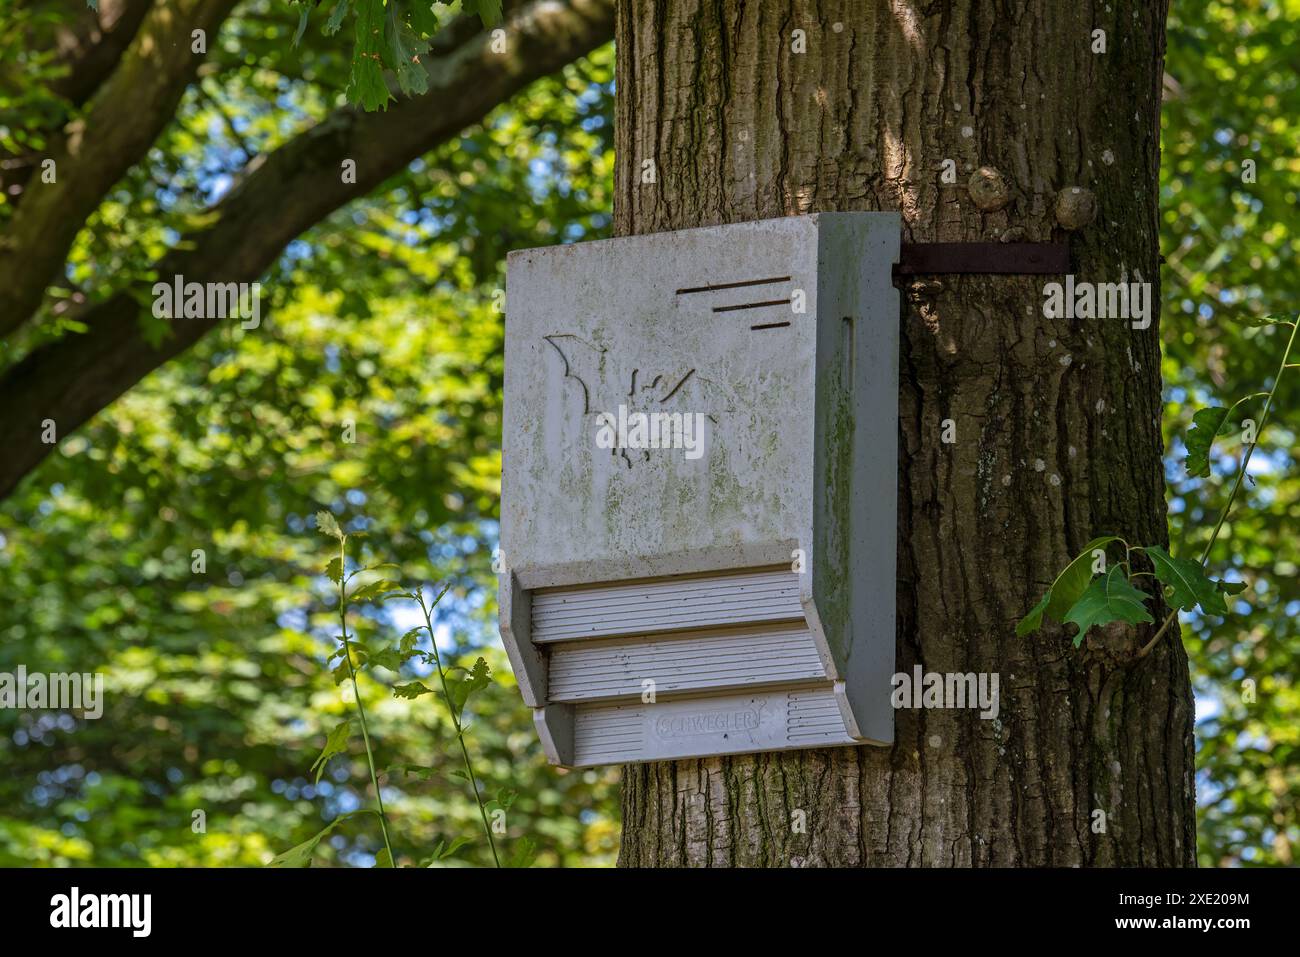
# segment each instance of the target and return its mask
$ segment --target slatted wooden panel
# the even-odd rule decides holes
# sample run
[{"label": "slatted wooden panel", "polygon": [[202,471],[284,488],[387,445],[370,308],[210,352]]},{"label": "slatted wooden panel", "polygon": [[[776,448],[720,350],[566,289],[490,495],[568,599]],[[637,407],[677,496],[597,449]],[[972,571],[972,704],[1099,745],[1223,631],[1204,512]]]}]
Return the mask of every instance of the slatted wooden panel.
[{"label": "slatted wooden panel", "polygon": [[660,579],[633,584],[619,584],[582,588],[538,590],[532,594],[532,640],[540,644],[589,638],[652,634],[667,631],[785,621],[802,621],[804,617],[799,598],[799,577],[786,567],[735,574]]},{"label": "slatted wooden panel", "polygon": [[641,696],[649,679],[657,696],[702,689],[828,680],[810,632],[804,627],[779,627],[761,630],[750,628],[722,634],[685,637],[665,637],[654,640],[583,641],[556,645],[551,652],[549,700],[559,703]]}]

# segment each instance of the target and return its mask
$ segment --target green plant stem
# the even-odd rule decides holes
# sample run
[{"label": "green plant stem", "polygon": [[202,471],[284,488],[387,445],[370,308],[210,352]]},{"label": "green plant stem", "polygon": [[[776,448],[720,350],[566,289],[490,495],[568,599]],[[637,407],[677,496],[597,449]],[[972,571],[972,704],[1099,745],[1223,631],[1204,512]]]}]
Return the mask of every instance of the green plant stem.
[{"label": "green plant stem", "polygon": [[338,586],[341,629],[341,636],[350,677],[354,690],[354,696],[360,720],[369,770],[376,797],[382,834],[388,854],[390,868],[396,866],[390,841],[384,807],[368,732],[367,722],[355,669],[352,663],[350,642],[347,634],[345,589],[346,579],[342,572],[346,562],[346,535],[340,539],[340,565]]},{"label": "green plant stem", "polygon": [[443,693],[459,744],[465,767],[480,814],[495,866],[500,869],[501,864],[476,777],[464,738],[464,730],[452,702],[437,647],[431,617],[432,612],[450,587],[448,583],[429,606],[425,605],[422,588],[417,591],[417,597],[426,621],[426,627],[430,637],[432,654],[439,677]]},{"label": "green plant stem", "polygon": [[[1300,328],[1300,319],[1291,322],[1292,331],[1272,386],[1268,392],[1255,435],[1255,439],[1245,450],[1228,498],[1220,514],[1200,559],[1200,564],[1204,567],[1225,521],[1243,483],[1250,459],[1262,436],[1277,389],[1288,365],[1289,356],[1296,339],[1297,332]],[[1178,611],[1176,607],[1168,615],[1155,635],[1135,656],[1140,659],[1148,655],[1176,618]],[[1230,409],[1235,408],[1243,400],[1239,400]],[[1252,398],[1264,393],[1257,393],[1246,398]]]}]

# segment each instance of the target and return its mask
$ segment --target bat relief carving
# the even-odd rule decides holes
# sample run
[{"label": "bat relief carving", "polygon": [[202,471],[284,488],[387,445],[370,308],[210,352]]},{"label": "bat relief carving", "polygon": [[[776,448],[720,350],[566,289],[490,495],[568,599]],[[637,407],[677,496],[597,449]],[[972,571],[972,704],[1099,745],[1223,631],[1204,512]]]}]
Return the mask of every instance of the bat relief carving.
[{"label": "bat relief carving", "polygon": [[598,446],[607,447],[631,469],[636,461],[650,461],[651,449],[683,448],[690,460],[702,455],[703,419],[713,417],[687,408],[687,399],[698,398],[690,387],[708,385],[694,367],[679,366],[661,371],[622,367],[605,348],[575,334],[543,335],[544,341],[556,352],[563,364],[564,379],[574,379],[583,394],[583,418],[595,414],[599,425],[618,440],[607,444],[597,439]]}]

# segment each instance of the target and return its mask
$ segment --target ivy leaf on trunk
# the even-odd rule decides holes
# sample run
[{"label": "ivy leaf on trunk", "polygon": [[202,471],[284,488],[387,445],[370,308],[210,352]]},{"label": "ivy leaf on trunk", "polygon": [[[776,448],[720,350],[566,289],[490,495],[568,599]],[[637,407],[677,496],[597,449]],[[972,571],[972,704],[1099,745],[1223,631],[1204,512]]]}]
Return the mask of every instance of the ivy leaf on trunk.
[{"label": "ivy leaf on trunk", "polygon": [[1074,639],[1074,646],[1079,647],[1090,627],[1121,621],[1134,624],[1153,622],[1153,618],[1145,606],[1146,594],[1132,586],[1120,565],[1111,566],[1108,573],[1092,582],[1064,617],[1064,622],[1078,624],[1079,630]]},{"label": "ivy leaf on trunk", "polygon": [[1198,604],[1204,612],[1220,615],[1228,615],[1228,610],[1218,583],[1208,577],[1200,564],[1189,559],[1173,557],[1160,546],[1147,546],[1145,551],[1152,561],[1157,579],[1172,589],[1169,598],[1170,604],[1189,612]]},{"label": "ivy leaf on trunk", "polygon": [[1093,574],[1094,551],[1118,540],[1118,536],[1103,536],[1094,539],[1086,545],[1082,551],[1057,577],[1041,600],[1017,625],[1016,636],[1023,637],[1039,629],[1042,625],[1044,616],[1062,623],[1067,620],[1065,616],[1076,604],[1087,588]]}]

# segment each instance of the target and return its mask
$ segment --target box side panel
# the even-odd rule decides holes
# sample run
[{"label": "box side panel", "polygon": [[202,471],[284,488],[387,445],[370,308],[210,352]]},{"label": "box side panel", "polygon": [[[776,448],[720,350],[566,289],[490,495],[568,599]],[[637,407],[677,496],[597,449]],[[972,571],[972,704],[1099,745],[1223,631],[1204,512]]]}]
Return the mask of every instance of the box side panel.
[{"label": "box side panel", "polygon": [[545,701],[547,682],[547,662],[544,655],[532,640],[530,595],[522,588],[515,574],[507,571],[498,576],[498,609],[500,634],[524,701],[529,707],[540,707]]},{"label": "box side panel", "polygon": [[814,500],[815,530],[811,566],[813,599],[837,674],[844,682],[841,699],[852,712],[845,717],[850,731],[864,739],[885,743],[893,740],[890,682],[895,660],[899,299],[891,280],[892,265],[898,258],[900,219],[893,213],[819,214],[819,293]]}]

